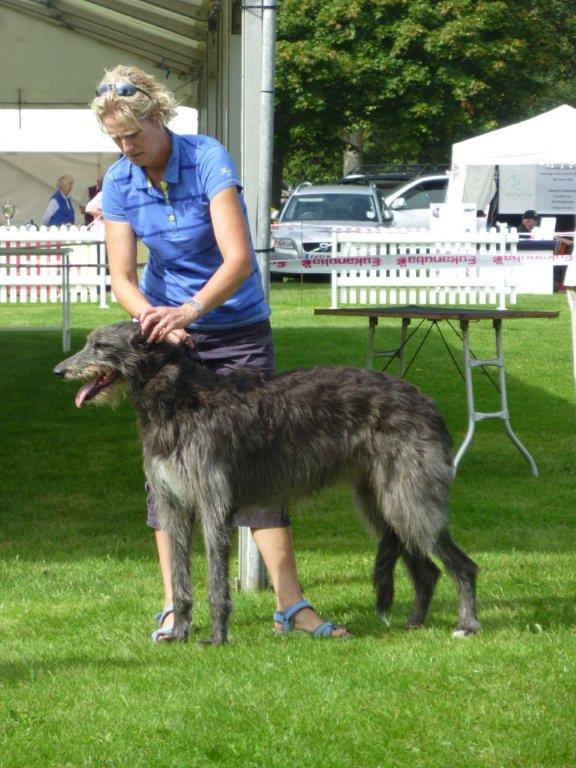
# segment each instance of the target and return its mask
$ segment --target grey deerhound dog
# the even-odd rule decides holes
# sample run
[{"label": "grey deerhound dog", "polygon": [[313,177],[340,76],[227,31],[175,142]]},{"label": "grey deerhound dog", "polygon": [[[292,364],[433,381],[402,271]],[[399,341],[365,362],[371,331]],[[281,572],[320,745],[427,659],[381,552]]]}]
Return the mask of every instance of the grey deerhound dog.
[{"label": "grey deerhound dog", "polygon": [[212,626],[212,644],[226,643],[231,603],[229,583],[230,517],[235,509],[286,504],[342,479],[350,482],[355,490],[359,515],[379,539],[374,572],[378,614],[384,619],[393,599],[393,571],[398,557],[404,560],[416,591],[409,627],[423,624],[440,571],[429,557],[436,554],[457,582],[460,602],[457,636],[478,632],[475,591],[477,565],[453,542],[447,527],[449,489],[452,479],[450,440],[443,419],[432,401],[403,379],[362,369],[320,366],[287,372],[268,378],[255,374],[217,376],[191,359],[186,350],[166,343],[149,344],[134,322],[120,322],[91,332],[83,349],[57,366],[54,372],[65,379],[88,380],[76,395],[76,404],[115,400],[115,393],[125,392],[139,413],[146,476],[153,490],[162,526],[171,538],[175,622],[173,640],[187,640],[191,620],[192,594],[189,577],[192,527],[196,520],[202,525],[208,561],[208,584]]}]

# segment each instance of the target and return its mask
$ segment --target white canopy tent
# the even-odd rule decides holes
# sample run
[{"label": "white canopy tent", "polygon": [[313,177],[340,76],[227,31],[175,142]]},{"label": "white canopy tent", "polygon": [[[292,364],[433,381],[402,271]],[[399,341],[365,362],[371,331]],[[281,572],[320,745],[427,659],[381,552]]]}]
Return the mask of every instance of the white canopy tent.
[{"label": "white canopy tent", "polygon": [[[576,168],[576,109],[567,105],[563,105],[530,119],[454,144],[452,151],[452,168],[447,197],[447,204],[476,203],[478,209],[485,209],[495,193],[495,168],[513,166],[531,167],[534,171],[531,176],[524,173],[516,182],[526,186],[532,178],[535,185],[537,178],[536,169],[546,169],[567,172],[572,179]],[[575,212],[571,202],[564,199],[564,203],[559,202],[560,210],[540,210],[541,213]],[[527,197],[522,198],[518,188],[516,210],[508,212],[519,212],[537,205],[526,204]],[[555,178],[556,184],[562,180]]]},{"label": "white canopy tent", "polygon": [[[72,197],[75,207],[77,224],[83,224],[78,205],[85,197],[88,187],[95,185],[98,179],[119,156],[118,149],[112,140],[101,131],[90,109],[43,110],[39,109],[0,109],[0,202],[8,198],[19,209],[12,223],[18,225],[33,220],[40,225],[49,199],[60,176],[68,174],[74,178]],[[181,106],[171,126],[176,132],[193,134],[197,132],[197,109]]]}]

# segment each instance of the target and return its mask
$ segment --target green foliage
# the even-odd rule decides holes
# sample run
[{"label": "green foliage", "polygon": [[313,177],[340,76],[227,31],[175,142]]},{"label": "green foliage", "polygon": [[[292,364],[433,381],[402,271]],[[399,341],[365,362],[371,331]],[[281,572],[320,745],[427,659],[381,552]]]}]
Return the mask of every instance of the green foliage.
[{"label": "green foliage", "polygon": [[379,162],[448,162],[451,143],[534,114],[549,106],[574,97],[572,79],[576,33],[576,11],[573,5],[559,0],[550,4],[537,0],[439,0],[325,0],[321,4],[312,0],[284,0],[280,5],[277,53],[277,142],[283,144],[288,181],[302,181],[301,173],[315,181],[339,176],[343,133],[360,130],[365,136],[366,161]]}]

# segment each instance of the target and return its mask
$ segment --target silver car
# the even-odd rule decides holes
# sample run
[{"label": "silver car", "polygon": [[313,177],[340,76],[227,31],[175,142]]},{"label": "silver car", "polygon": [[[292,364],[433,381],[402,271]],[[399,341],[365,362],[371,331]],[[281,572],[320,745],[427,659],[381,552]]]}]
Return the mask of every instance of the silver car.
[{"label": "silver car", "polygon": [[383,200],[379,191],[375,186],[312,185],[305,183],[296,189],[284,207],[276,223],[272,223],[272,241],[271,274],[320,274],[330,272],[332,265],[330,261],[332,228],[336,226],[353,227],[375,227],[390,226],[393,220],[392,212]]}]

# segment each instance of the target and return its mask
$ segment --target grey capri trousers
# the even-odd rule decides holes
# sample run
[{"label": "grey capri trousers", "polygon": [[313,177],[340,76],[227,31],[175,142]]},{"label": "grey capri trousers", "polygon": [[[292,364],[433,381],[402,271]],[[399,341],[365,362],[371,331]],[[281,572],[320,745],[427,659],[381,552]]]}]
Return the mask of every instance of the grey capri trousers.
[{"label": "grey capri trousers", "polygon": [[[234,371],[250,370],[270,375],[274,374],[274,350],[270,324],[267,320],[255,324],[231,330],[193,331],[189,332],[195,346],[187,351],[191,358],[218,374],[226,375]],[[233,515],[232,522],[233,526],[243,526],[254,528],[286,527],[290,525],[290,519],[287,511],[282,509],[253,510],[243,513],[240,509]],[[156,530],[160,529],[152,493],[147,483],[147,525]]]}]

